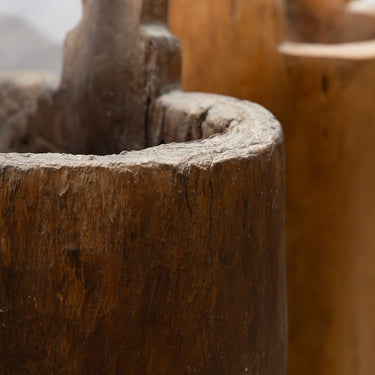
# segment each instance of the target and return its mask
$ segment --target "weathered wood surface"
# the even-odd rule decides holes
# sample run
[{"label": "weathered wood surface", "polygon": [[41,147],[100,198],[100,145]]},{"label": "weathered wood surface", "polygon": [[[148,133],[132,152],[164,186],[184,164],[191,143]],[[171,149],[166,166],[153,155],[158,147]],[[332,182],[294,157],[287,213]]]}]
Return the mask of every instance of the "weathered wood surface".
[{"label": "weathered wood surface", "polygon": [[0,236],[1,240],[0,293],[1,306],[0,349],[0,368],[3,374],[228,374],[283,374],[285,369],[286,311],[284,260],[283,183],[283,150],[280,126],[265,110],[254,104],[197,94],[170,94],[160,99],[159,119],[164,118],[170,135],[176,126],[180,134],[189,129],[207,135],[226,128],[225,134],[196,142],[170,144],[117,156],[73,156],[54,154],[0,154]]},{"label": "weathered wood surface", "polygon": [[28,137],[30,126],[30,115],[37,110],[38,102],[39,98],[47,94],[48,90],[44,87],[37,84],[28,85],[22,88],[15,82],[4,77],[2,80],[0,77],[0,151],[15,151],[23,144],[28,142]]},{"label": "weathered wood surface", "polygon": [[[285,375],[287,334],[284,238],[284,153],[281,127],[271,114],[258,105],[221,96],[201,94],[186,94],[179,91],[179,52],[177,40],[166,29],[166,1],[128,1],[85,1],[83,21],[68,38],[62,82],[58,90],[10,86],[14,100],[0,116],[0,129],[12,129],[11,142],[4,138],[3,150],[28,151],[62,151],[99,154],[150,146],[154,147],[108,156],[16,153],[0,154],[0,373],[6,375],[43,374],[170,375],[180,374],[225,375],[248,374]],[[27,112],[24,97],[31,103]]]},{"label": "weathered wood surface", "polygon": [[[64,149],[75,152],[96,153],[104,154],[120,152],[125,149],[141,149],[148,146],[148,116],[157,97],[163,93],[180,87],[180,52],[178,40],[169,33],[166,24],[166,0],[112,0],[109,5],[108,1],[96,0],[86,3],[82,20],[79,26],[69,34],[67,39],[61,88],[63,99],[62,107],[65,111],[61,124],[56,125],[66,131],[67,124],[71,124]],[[71,145],[72,139],[76,139],[75,145]]]},{"label": "weathered wood surface", "polygon": [[[183,84],[190,90],[210,90],[258,101],[272,111],[284,126],[287,162],[287,244],[289,304],[289,374],[336,375],[375,374],[374,340],[375,334],[375,322],[373,318],[375,281],[374,270],[375,256],[372,251],[375,247],[375,240],[373,228],[375,207],[374,194],[375,136],[373,122],[375,114],[373,103],[375,92],[375,68],[374,13],[354,12],[352,8],[344,8],[345,1],[328,1],[302,0],[290,2],[284,20],[287,27],[276,29],[273,15],[265,11],[266,4],[277,9],[279,1],[219,1],[212,14],[206,10],[213,4],[209,0],[191,1],[171,0],[170,26],[183,44]],[[194,15],[198,23],[179,22],[184,11]],[[197,36],[198,31],[204,34],[209,30],[210,42],[202,41]],[[204,65],[205,79],[198,82],[196,78]],[[230,3],[237,4],[235,18],[230,11]],[[232,44],[227,38],[228,34],[238,39]],[[221,59],[225,54],[229,55],[233,50],[234,58]],[[255,56],[259,64],[254,65],[249,56]],[[235,57],[237,73],[231,71]],[[271,74],[269,56],[276,56],[272,61]],[[220,22],[216,22],[216,14],[221,14]],[[277,41],[283,39],[290,40],[284,43]],[[242,46],[246,53],[241,51],[238,46]],[[222,38],[223,26],[226,34]]]},{"label": "weathered wood surface", "polygon": [[[66,41],[64,57],[64,69],[59,89],[37,97],[37,105],[31,111],[24,105],[28,113],[26,141],[17,141],[17,136],[0,151],[52,152],[92,153],[99,154],[118,153],[125,149],[141,149],[148,146],[148,116],[158,95],[180,87],[180,52],[178,40],[169,33],[166,24],[166,1],[113,0],[109,7],[107,1],[95,0],[84,2],[83,18],[78,26],[69,33]],[[1,126],[7,121],[3,120]]]}]

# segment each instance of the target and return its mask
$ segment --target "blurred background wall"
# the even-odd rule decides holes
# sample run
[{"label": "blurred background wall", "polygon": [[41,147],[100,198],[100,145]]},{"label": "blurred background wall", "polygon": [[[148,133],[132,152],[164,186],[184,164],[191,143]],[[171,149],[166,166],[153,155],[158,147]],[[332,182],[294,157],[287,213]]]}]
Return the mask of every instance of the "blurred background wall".
[{"label": "blurred background wall", "polygon": [[[36,27],[52,40],[62,42],[67,31],[77,23],[80,17],[81,11],[81,0],[0,0],[0,14],[12,15],[21,18]],[[6,35],[2,34],[2,38]]]},{"label": "blurred background wall", "polygon": [[74,27],[79,21],[81,14],[81,0],[0,0],[0,72],[23,71],[24,75],[28,71],[33,71],[37,70],[46,71],[60,72],[62,64],[62,55],[63,41],[68,30]]}]

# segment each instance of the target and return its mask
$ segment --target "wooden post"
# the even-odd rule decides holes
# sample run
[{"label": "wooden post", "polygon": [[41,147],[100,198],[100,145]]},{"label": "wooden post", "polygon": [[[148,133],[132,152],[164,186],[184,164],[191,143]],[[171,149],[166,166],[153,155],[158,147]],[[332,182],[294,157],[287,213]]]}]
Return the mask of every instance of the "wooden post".
[{"label": "wooden post", "polygon": [[375,371],[375,361],[373,356],[375,325],[373,317],[375,278],[374,269],[375,255],[372,250],[375,245],[375,236],[372,228],[375,221],[375,178],[373,171],[375,159],[373,118],[375,114],[372,99],[375,92],[375,43],[371,41],[363,44],[323,45],[302,45],[298,43],[284,44],[280,49],[288,66],[289,90],[285,92],[285,103],[293,103],[293,110],[283,112],[282,117],[287,141],[288,171],[289,189],[287,193],[288,252],[290,319],[289,365],[291,374],[369,374]]},{"label": "wooden post", "polygon": [[[1,147],[21,151],[56,150],[97,154],[154,145],[159,146],[113,155],[84,155],[16,153],[0,154],[0,374],[65,374],[152,375],[199,374],[205,375],[248,374],[285,375],[287,330],[284,238],[284,157],[282,129],[271,114],[258,105],[223,96],[184,93],[179,90],[179,52],[177,40],[170,35],[164,23],[166,8],[164,1],[98,1],[84,2],[84,19],[68,38],[62,82],[58,89],[9,87],[18,106],[1,112],[4,133],[10,135]],[[15,123],[23,132],[10,132]],[[24,97],[29,99],[27,112]]]},{"label": "wooden post", "polygon": [[[172,30],[181,40],[184,53],[183,83],[189,89],[211,90],[252,100],[257,100],[271,110],[283,124],[285,135],[287,163],[287,251],[289,278],[289,375],[328,375],[375,374],[375,358],[373,354],[375,331],[375,322],[373,318],[375,279],[374,272],[375,256],[374,217],[375,207],[374,192],[375,136],[373,122],[375,115],[373,100],[375,93],[375,69],[374,14],[353,12],[352,8],[344,7],[345,1],[319,1],[301,0],[288,2],[284,20],[287,25],[284,30],[275,28],[275,13],[267,13],[264,8],[277,9],[279,1],[220,1],[211,13],[207,10],[213,4],[209,0],[191,1],[171,0],[170,19]],[[192,23],[178,22],[177,7],[181,13],[188,12],[200,21]],[[210,42],[202,41],[197,36],[199,27],[210,31]],[[205,78],[199,82],[194,80],[204,64]],[[238,11],[234,16],[229,10],[229,3],[236,4]],[[252,65],[254,56],[259,65]],[[233,65],[237,71],[232,74]],[[225,36],[220,35],[225,28]],[[233,38],[232,44],[227,35]]]},{"label": "wooden post", "polygon": [[201,0],[170,0],[169,23],[171,31],[181,40],[183,61],[182,70],[182,82],[184,90],[195,91],[214,92],[244,98],[250,98],[256,101],[267,97],[268,88],[271,74],[278,75],[279,59],[276,49],[278,41],[284,35],[284,26],[282,20],[284,7],[281,1],[267,0]]}]

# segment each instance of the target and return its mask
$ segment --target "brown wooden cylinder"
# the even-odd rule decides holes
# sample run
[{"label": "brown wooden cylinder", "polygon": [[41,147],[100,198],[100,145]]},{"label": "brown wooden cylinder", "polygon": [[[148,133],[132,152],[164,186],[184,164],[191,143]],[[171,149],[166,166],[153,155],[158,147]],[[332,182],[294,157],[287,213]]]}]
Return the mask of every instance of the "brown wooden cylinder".
[{"label": "brown wooden cylinder", "polygon": [[275,47],[284,32],[284,26],[282,21],[283,5],[280,1],[268,0],[201,0],[169,0],[169,25],[171,30],[180,40],[182,47],[182,84],[184,89],[188,91],[199,91],[219,93],[257,101],[267,96],[271,75],[277,75],[278,63],[278,55]]},{"label": "brown wooden cylinder", "polygon": [[288,75],[290,86],[285,96],[285,101],[293,104],[293,110],[283,113],[287,148],[289,188],[287,194],[288,251],[290,322],[289,368],[291,374],[338,374],[347,375],[372,373],[375,369],[375,361],[372,354],[374,345],[375,322],[373,318],[375,278],[374,267],[375,255],[372,250],[375,246],[375,236],[372,228],[375,221],[375,177],[373,170],[375,159],[375,133],[373,122],[375,113],[372,101],[375,91],[375,42],[368,42],[364,45],[313,45],[287,44],[282,46],[281,51],[289,68]]},{"label": "brown wooden cylinder", "polygon": [[[171,6],[170,22],[172,31],[182,40],[183,57],[183,81],[188,89],[213,90],[252,100],[256,99],[272,111],[284,126],[287,163],[287,244],[289,304],[289,374],[297,375],[304,374],[371,374],[375,372],[374,348],[375,326],[372,316],[375,284],[373,251],[375,240],[373,232],[375,203],[374,199],[375,183],[373,168],[375,161],[374,147],[375,139],[373,120],[375,113],[372,101],[375,93],[375,38],[373,13],[363,11],[359,12],[344,6],[345,1],[339,2],[297,1],[285,3],[284,29],[276,28],[278,12],[269,13],[266,9],[277,9],[283,5],[276,1],[224,1],[217,3],[212,13],[205,10],[213,3],[208,0],[195,1],[171,0],[176,6]],[[177,12],[194,14],[197,23],[180,23]],[[196,36],[203,24],[209,32],[209,41],[202,41]],[[205,78],[198,83],[193,77],[205,68]],[[230,4],[236,4],[237,14],[230,13]]]},{"label": "brown wooden cylinder", "polygon": [[285,375],[287,334],[285,261],[284,148],[281,126],[270,113],[257,104],[217,95],[183,93],[179,88],[180,55],[178,42],[166,29],[166,1],[84,1],[83,20],[69,36],[66,45],[64,73],[59,88],[36,85],[24,87],[11,82],[0,82],[0,148],[4,153],[0,154],[0,373],[6,375],[43,374],[81,375],[103,374],[107,375],[244,374]]},{"label": "brown wooden cylinder", "polygon": [[[187,144],[173,144],[117,156],[74,156],[54,154],[0,154],[0,217],[1,259],[0,272],[1,288],[0,369],[3,374],[177,374],[241,374],[246,373],[283,374],[286,361],[286,306],[284,260],[283,181],[283,155],[280,128],[264,110],[234,102],[233,114],[245,114],[256,125],[234,126],[233,132],[204,141]],[[183,101],[182,111],[205,101],[213,107],[208,112],[211,131],[216,123],[215,118],[225,105],[225,101],[209,100],[206,95],[185,98],[172,95],[165,99],[165,114],[170,127],[185,124],[174,120],[187,112],[179,112],[179,105],[168,107],[175,99]],[[267,128],[274,123],[274,131]]]}]

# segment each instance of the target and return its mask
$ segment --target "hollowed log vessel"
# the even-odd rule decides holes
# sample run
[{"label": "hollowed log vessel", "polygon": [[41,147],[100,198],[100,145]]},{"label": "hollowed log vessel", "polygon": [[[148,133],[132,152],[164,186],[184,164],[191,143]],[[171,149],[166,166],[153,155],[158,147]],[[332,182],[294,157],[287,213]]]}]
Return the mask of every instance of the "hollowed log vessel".
[{"label": "hollowed log vessel", "polygon": [[178,41],[166,30],[166,1],[84,1],[83,21],[68,36],[65,49],[64,70],[59,88],[23,87],[10,83],[1,83],[1,97],[0,218],[0,373],[5,374],[150,374],[154,375],[181,374],[284,374],[286,358],[286,305],[284,243],[284,153],[281,127],[271,114],[258,105],[222,96],[181,92],[179,82],[180,58]]}]

